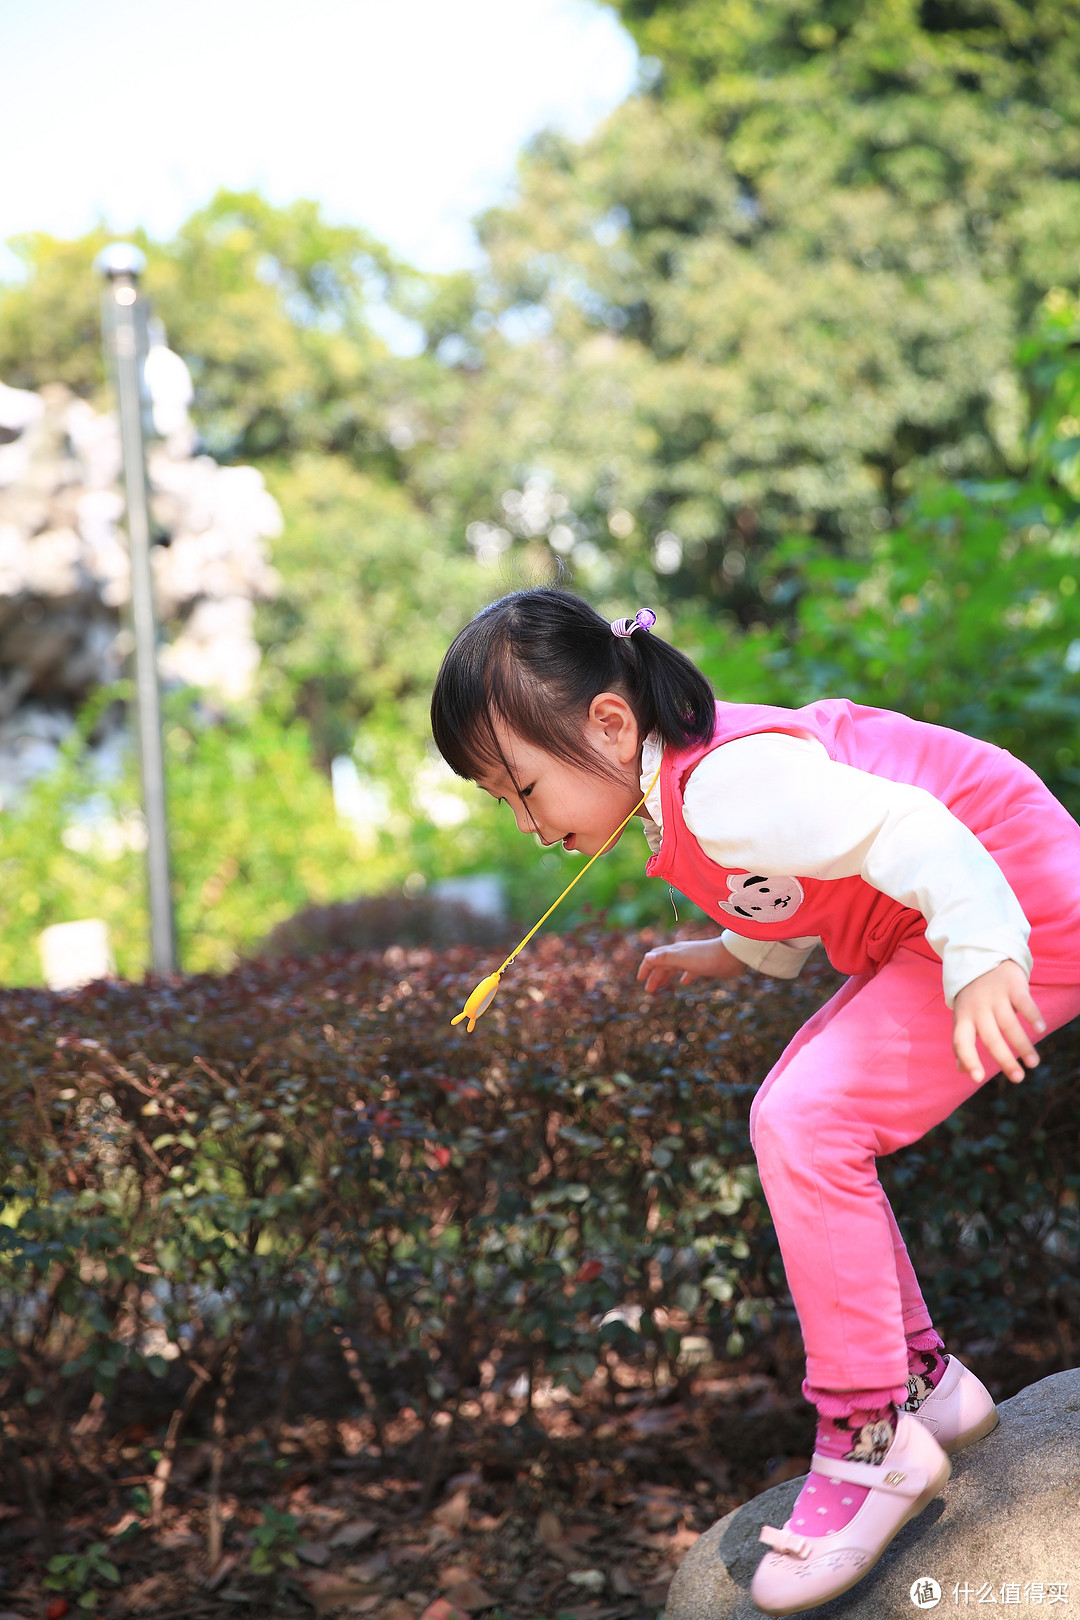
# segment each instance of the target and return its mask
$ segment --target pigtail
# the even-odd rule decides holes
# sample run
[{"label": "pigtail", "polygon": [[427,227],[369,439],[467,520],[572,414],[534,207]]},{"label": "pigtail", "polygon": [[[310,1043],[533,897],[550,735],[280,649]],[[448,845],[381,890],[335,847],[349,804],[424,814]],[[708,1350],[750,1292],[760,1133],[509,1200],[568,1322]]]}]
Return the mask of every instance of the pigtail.
[{"label": "pigtail", "polygon": [[715,730],[715,700],[709,681],[687,656],[652,632],[638,631],[630,637],[612,637],[640,728],[644,734],[655,732],[667,747],[684,748],[709,742]]}]

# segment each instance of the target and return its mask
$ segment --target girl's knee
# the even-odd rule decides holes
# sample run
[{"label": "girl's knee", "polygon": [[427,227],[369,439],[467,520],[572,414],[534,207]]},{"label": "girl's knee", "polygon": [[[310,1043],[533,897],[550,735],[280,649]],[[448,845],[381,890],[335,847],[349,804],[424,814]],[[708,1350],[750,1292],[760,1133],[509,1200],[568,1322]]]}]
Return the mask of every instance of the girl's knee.
[{"label": "girl's knee", "polygon": [[777,1158],[789,1165],[811,1147],[813,1135],[813,1116],[802,1107],[797,1096],[783,1088],[774,1087],[765,1093],[759,1093],[751,1109],[750,1122],[751,1145],[759,1162]]}]

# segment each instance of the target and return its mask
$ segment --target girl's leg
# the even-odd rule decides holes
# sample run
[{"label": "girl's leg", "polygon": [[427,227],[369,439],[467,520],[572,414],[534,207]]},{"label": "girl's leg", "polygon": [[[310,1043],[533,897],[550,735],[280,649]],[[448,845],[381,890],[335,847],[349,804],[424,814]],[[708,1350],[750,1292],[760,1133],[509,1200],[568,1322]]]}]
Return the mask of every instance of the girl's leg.
[{"label": "girl's leg", "polygon": [[[941,994],[939,965],[903,951],[875,977],[852,981],[804,1027],[760,1090],[750,1117],[752,1138],[807,1350],[807,1378],[802,1391],[819,1409],[815,1449],[821,1456],[881,1462],[895,1434],[897,1405],[909,1395],[909,1374],[925,1375],[915,1392],[923,1397],[944,1372],[944,1360],[933,1353],[942,1343],[934,1331],[902,1238],[876,1173],[875,1159],[918,1139],[978,1089],[956,1066],[951,1046],[952,1018]],[[868,1492],[812,1469],[792,1511],[792,1527],[806,1535],[836,1534],[858,1511]],[[1080,987],[1034,986],[1032,990],[1050,1030],[1080,1013]]]},{"label": "girl's leg", "polygon": [[899,1287],[904,1330],[907,1337],[922,1334],[931,1327],[930,1315],[923,1298],[908,1252],[891,1207],[883,1192],[883,1202],[892,1237],[894,1262]]},{"label": "girl's leg", "polygon": [[[906,1336],[930,1321],[876,1172],[875,1159],[916,1141],[979,1089],[956,1066],[951,1044],[952,1016],[942,997],[939,964],[903,950],[872,979],[852,979],[799,1033],[760,1091],[751,1114],[751,1134],[806,1347],[808,1384],[818,1391],[881,1391],[907,1385]],[[1050,1030],[1080,1013],[1080,987],[1035,985],[1032,990]],[[997,1071],[987,1057],[987,1076]]]},{"label": "girl's leg", "polygon": [[[874,979],[872,975],[850,977],[832,998],[818,1010],[796,1034],[757,1091],[750,1112],[750,1137],[756,1151],[756,1120],[766,1097],[795,1059],[817,1040],[840,1011]],[[894,1264],[900,1293],[904,1331],[909,1336],[930,1328],[930,1317],[905,1245],[890,1205],[881,1189],[881,1200],[892,1238]],[[837,1416],[852,1404],[840,1401],[831,1403]],[[886,1399],[886,1389],[873,1392],[882,1400]]]}]

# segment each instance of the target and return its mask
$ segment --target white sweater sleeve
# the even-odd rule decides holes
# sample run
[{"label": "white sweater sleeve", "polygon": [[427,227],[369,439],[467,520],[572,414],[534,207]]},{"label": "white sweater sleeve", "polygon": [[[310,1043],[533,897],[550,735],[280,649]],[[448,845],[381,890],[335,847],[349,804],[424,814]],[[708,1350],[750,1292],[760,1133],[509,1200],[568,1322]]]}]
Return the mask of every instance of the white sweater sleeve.
[{"label": "white sweater sleeve", "polygon": [[[807,958],[820,942],[816,936],[805,936],[785,941],[761,941],[748,938],[725,928],[720,937],[725,946],[738,960],[771,977],[792,979],[798,976]],[[652,854],[658,853],[662,839],[662,802],[659,784],[653,780],[661,759],[661,746],[653,736],[645,742],[642,761],[641,790],[647,794],[646,803],[645,836]]]},{"label": "white sweater sleeve", "polygon": [[[689,776],[684,795],[684,820],[707,856],[723,866],[773,876],[795,875],[827,880],[859,875],[874,887],[925,916],[928,942],[942,958],[945,999],[951,1007],[959,989],[1004,960],[1014,960],[1030,975],[1029,924],[1001,869],[971,831],[927,790],[899,783],[833,761],[819,741],[778,733],[761,733],[725,744],[708,754]],[[761,942],[741,940],[733,953],[775,975],[771,943],[764,961],[750,960],[745,947],[760,948]],[[812,940],[786,941],[788,950],[806,957]]]},{"label": "white sweater sleeve", "polygon": [[817,936],[803,936],[784,941],[762,941],[749,938],[725,929],[720,936],[723,943],[730,953],[757,971],[775,978],[794,979],[801,971],[809,955],[820,942]]}]

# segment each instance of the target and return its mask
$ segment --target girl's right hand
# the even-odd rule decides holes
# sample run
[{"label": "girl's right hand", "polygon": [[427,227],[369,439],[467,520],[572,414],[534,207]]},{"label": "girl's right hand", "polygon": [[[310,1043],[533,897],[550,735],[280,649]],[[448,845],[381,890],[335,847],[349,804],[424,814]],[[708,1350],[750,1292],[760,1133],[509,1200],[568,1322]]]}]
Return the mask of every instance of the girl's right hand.
[{"label": "girl's right hand", "polygon": [[711,939],[682,941],[653,949],[645,955],[638,970],[637,979],[643,982],[648,993],[659,990],[681,973],[681,983],[686,984],[699,977],[733,978],[744,972],[747,965],[736,957],[717,939]]}]

